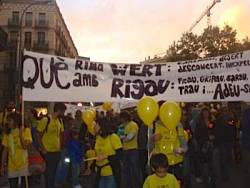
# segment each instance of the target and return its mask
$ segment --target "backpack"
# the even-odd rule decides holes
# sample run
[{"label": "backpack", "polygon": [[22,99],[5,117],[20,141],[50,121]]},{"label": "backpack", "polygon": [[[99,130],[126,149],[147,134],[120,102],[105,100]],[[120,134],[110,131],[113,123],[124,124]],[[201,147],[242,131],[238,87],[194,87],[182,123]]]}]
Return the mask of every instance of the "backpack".
[{"label": "backpack", "polygon": [[[46,115],[45,117],[47,118],[47,122],[45,128],[42,133],[42,138],[44,134],[47,133],[49,125],[51,121],[51,119],[50,115]],[[63,124],[62,120],[59,118],[58,119],[61,124]]]},{"label": "backpack", "polygon": [[48,128],[48,127],[51,121],[51,117],[48,115],[44,117],[48,118],[47,119],[47,122],[45,128],[42,133],[42,138],[46,132],[47,134]]}]

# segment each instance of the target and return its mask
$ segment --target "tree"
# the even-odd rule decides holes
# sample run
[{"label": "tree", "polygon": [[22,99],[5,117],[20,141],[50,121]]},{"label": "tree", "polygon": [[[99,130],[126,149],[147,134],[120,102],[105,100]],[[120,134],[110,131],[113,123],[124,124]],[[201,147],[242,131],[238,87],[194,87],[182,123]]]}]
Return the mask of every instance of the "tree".
[{"label": "tree", "polygon": [[248,38],[247,38],[242,41],[237,40],[237,34],[236,30],[226,24],[221,30],[218,26],[205,28],[202,34],[198,36],[192,33],[184,33],[181,38],[178,42],[174,41],[170,46],[165,57],[167,61],[171,61],[190,60],[205,57],[209,57],[221,55],[234,52],[250,49],[250,42]]}]

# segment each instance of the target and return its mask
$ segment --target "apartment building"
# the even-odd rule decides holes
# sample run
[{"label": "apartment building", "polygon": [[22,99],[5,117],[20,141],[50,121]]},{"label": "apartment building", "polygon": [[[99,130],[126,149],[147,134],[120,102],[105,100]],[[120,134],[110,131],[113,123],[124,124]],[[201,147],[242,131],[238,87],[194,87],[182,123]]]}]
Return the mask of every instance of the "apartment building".
[{"label": "apartment building", "polygon": [[37,52],[74,58],[78,57],[78,53],[70,34],[61,12],[55,0],[46,1],[44,0],[2,0],[0,3],[0,27],[4,32],[8,34],[7,45],[4,51],[0,51],[0,107],[2,107],[5,102],[11,100],[15,100],[17,93],[15,90],[17,81],[16,71],[17,61],[17,56],[18,42],[20,47],[20,52],[22,53],[24,49]]}]

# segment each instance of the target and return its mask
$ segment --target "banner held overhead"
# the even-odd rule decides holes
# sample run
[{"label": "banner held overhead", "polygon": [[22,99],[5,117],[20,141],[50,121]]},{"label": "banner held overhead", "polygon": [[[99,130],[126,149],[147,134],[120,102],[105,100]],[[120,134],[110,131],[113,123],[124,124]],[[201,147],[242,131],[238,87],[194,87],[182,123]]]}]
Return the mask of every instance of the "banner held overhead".
[{"label": "banner held overhead", "polygon": [[93,101],[97,102],[108,101],[114,102],[129,101],[135,101],[140,99],[144,96],[149,96],[153,97],[157,100],[168,100],[188,102],[223,101],[249,101],[250,97],[250,84],[249,80],[250,72],[250,51],[239,52],[211,58],[177,62],[154,64],[134,64],[102,63],[94,62],[78,59],[73,59],[25,51],[23,61],[23,97],[24,101],[65,101],[69,102],[80,101]]}]

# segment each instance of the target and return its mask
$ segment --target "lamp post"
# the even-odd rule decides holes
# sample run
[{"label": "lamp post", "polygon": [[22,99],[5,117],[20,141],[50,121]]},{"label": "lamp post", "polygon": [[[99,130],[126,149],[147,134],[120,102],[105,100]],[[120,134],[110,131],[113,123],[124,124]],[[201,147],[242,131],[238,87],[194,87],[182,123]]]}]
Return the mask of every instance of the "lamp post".
[{"label": "lamp post", "polygon": [[21,86],[21,78],[22,74],[21,69],[21,60],[22,42],[22,35],[23,19],[24,15],[28,9],[34,5],[45,5],[50,3],[54,0],[35,0],[30,3],[26,5],[22,11],[21,18],[20,16],[19,29],[17,43],[16,60],[16,86],[15,88],[16,106],[18,110],[20,107]]}]

